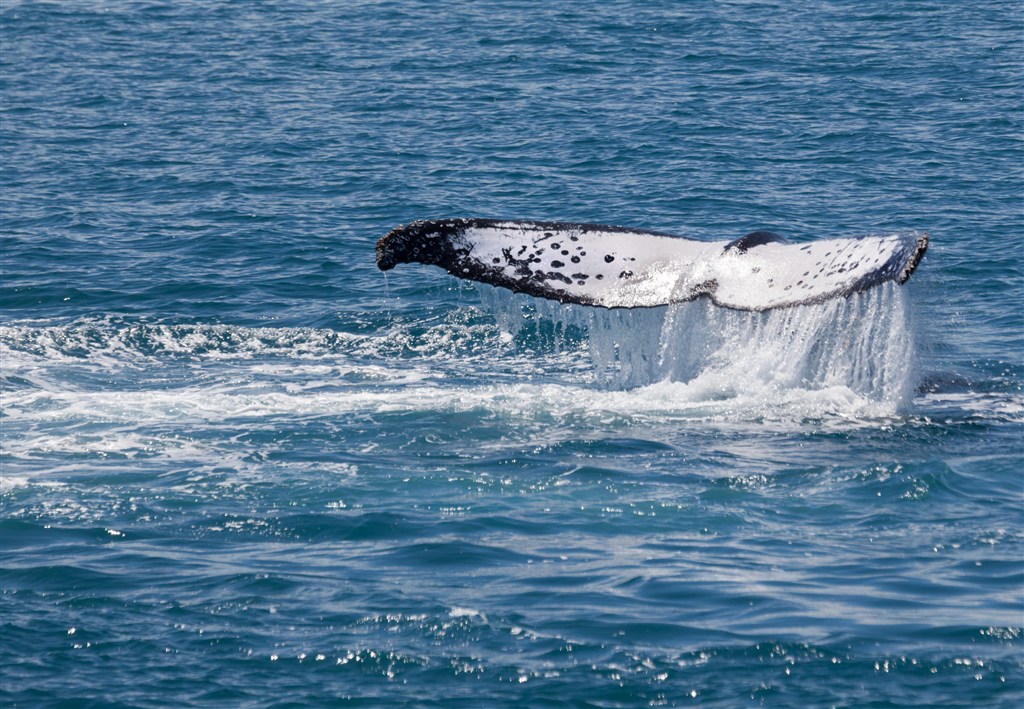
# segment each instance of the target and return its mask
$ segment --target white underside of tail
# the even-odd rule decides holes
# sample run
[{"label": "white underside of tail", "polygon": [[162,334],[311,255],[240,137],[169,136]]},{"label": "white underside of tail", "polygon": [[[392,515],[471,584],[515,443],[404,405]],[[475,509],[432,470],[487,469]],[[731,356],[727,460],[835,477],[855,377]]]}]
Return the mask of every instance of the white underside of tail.
[{"label": "white underside of tail", "polygon": [[900,234],[819,240],[808,243],[766,243],[743,250],[724,248],[728,242],[705,242],[633,230],[600,231],[575,225],[509,221],[465,228],[463,235],[465,254],[492,277],[473,277],[466,267],[466,277],[557,300],[615,308],[650,307],[692,300],[705,294],[718,305],[741,310],[763,310],[817,302],[897,278],[918,235]]}]

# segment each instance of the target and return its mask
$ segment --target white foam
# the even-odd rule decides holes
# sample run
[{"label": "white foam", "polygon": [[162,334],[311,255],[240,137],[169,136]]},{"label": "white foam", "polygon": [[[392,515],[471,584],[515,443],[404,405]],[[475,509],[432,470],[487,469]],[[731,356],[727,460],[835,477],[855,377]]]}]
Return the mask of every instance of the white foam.
[{"label": "white foam", "polygon": [[893,409],[884,402],[874,401],[845,386],[783,388],[769,384],[753,389],[734,380],[729,372],[709,371],[688,382],[662,381],[629,390],[609,390],[581,384],[515,382],[502,384],[436,386],[419,384],[340,391],[252,392],[211,391],[198,387],[165,391],[106,392],[19,392],[15,413],[8,416],[9,423],[46,428],[53,422],[104,424],[111,426],[102,433],[34,436],[31,441],[14,438],[4,447],[10,455],[57,450],[136,457],[158,450],[164,455],[175,449],[187,454],[187,443],[160,439],[130,430],[135,426],[167,424],[230,427],[253,421],[249,425],[273,425],[273,417],[372,416],[418,412],[477,413],[491,420],[513,419],[523,423],[557,421],[597,425],[617,421],[627,425],[652,420],[800,420],[826,415],[855,417],[891,415]]},{"label": "white foam", "polygon": [[122,324],[109,318],[84,320],[64,326],[0,325],[0,352],[6,367],[41,362],[80,362],[84,359],[109,367],[123,366],[130,362],[151,362],[166,356],[196,357],[208,360],[227,359],[248,359],[262,355],[285,355],[299,359],[309,359],[348,349],[366,337],[331,330],[308,328],[255,328],[226,325],[210,325]]},{"label": "white foam", "polygon": [[66,483],[42,479],[34,476],[24,475],[13,475],[6,472],[0,476],[0,492],[5,494],[19,488],[30,486],[34,486],[50,488],[54,489],[67,487]]},{"label": "white foam", "polygon": [[920,398],[920,402],[932,415],[940,417],[947,414],[960,415],[965,412],[984,418],[1016,422],[1024,422],[1024,393],[1019,392],[993,392],[989,393],[967,392],[954,392],[930,393]]},{"label": "white foam", "polygon": [[449,617],[454,618],[477,618],[485,622],[487,619],[484,614],[477,610],[470,608],[455,606],[449,612]]},{"label": "white foam", "polygon": [[[37,459],[57,453],[189,461],[220,460],[226,451],[213,444],[165,435],[165,431],[257,429],[279,425],[278,418],[361,417],[369,419],[420,412],[472,413],[486,426],[512,426],[533,436],[554,422],[584,431],[693,422],[792,426],[814,418],[828,425],[853,425],[894,416],[905,406],[912,390],[914,359],[912,329],[904,291],[888,284],[847,299],[761,313],[724,310],[704,301],[653,309],[603,310],[538,301],[486,287],[484,298],[493,320],[471,307],[445,313],[424,324],[395,323],[373,335],[344,335],[321,330],[196,326],[123,327],[116,323],[83,323],[67,327],[4,327],[0,333],[6,351],[22,358],[21,382],[3,390],[4,453],[14,459]],[[110,359],[142,368],[149,378],[103,386]],[[185,372],[167,366],[181,353],[200,360]],[[178,373],[170,386],[162,379],[170,369]],[[68,361],[75,372],[61,372]]]}]

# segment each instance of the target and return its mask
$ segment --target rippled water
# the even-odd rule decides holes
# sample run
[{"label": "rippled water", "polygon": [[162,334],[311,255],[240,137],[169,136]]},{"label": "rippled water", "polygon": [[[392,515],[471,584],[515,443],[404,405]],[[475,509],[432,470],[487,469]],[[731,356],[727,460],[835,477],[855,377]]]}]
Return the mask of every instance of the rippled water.
[{"label": "rippled water", "polygon": [[[362,2],[296,3],[3,3],[0,19],[0,225],[1,235],[0,703],[7,706],[1007,706],[1024,702],[1024,279],[1020,241],[1024,187],[1024,12],[1019,3],[632,2],[593,4]],[[795,240],[896,230],[928,230],[931,247],[911,282],[813,306],[761,313],[725,311],[702,301],[634,312],[565,307],[455,281],[435,268],[404,266],[384,276],[373,266],[374,241],[400,222],[450,216],[583,220],[670,231],[710,241],[769,227]]]}]

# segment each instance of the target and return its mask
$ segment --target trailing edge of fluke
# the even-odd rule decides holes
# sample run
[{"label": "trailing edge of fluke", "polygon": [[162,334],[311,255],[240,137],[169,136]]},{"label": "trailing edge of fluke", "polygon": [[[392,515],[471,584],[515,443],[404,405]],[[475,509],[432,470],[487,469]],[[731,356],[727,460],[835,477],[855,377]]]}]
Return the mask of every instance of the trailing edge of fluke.
[{"label": "trailing edge of fluke", "polygon": [[473,219],[420,220],[394,229],[376,243],[376,263],[384,272],[402,263],[415,262],[438,266],[455,276],[561,302],[608,308],[654,307],[706,297],[721,307],[755,311],[823,302],[830,298],[850,295],[890,281],[902,284],[910,277],[927,249],[928,235],[922,232],[904,232],[793,243],[772,232],[759,231],[731,241],[705,242],[658,232],[586,223]]}]

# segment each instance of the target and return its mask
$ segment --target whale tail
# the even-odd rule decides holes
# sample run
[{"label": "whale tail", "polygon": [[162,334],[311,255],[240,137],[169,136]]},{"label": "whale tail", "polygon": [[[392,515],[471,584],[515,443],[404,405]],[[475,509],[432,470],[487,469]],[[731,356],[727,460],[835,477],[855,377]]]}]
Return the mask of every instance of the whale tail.
[{"label": "whale tail", "polygon": [[772,232],[758,231],[729,242],[705,242],[652,231],[585,223],[475,219],[420,220],[394,229],[376,243],[376,263],[382,271],[413,262],[439,266],[454,276],[556,301],[608,308],[654,307],[706,297],[724,308],[757,311],[815,303],[839,296],[847,296],[889,281],[905,284],[927,250],[928,235],[917,231],[792,243]]}]

